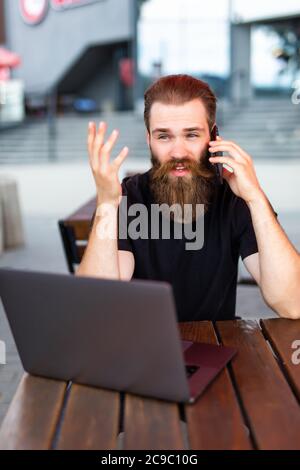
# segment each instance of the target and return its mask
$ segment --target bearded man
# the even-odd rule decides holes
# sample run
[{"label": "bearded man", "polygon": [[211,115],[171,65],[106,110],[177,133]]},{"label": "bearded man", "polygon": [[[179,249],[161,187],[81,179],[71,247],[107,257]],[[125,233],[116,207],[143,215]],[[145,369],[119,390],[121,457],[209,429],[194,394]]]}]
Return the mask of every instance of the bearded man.
[{"label": "bearded man", "polygon": [[[132,278],[165,281],[172,285],[175,299],[178,321],[221,320],[235,319],[236,292],[239,256],[259,286],[266,303],[282,317],[300,319],[299,298],[300,266],[299,255],[277,220],[277,216],[259,183],[251,157],[235,143],[221,138],[212,139],[212,133],[216,123],[216,97],[207,83],[187,75],[170,75],[159,79],[146,90],[144,117],[147,133],[147,141],[151,156],[152,168],[146,173],[125,178],[121,186],[118,176],[119,168],[128,154],[128,148],[124,147],[118,156],[111,162],[110,154],[119,134],[116,129],[105,143],[106,123],[102,122],[97,130],[95,123],[89,123],[88,146],[91,166],[97,189],[97,211],[94,218],[87,248],[76,274],[128,281]],[[146,208],[148,216],[139,231],[148,236],[142,236],[129,230],[132,216],[127,218],[128,230],[125,237],[120,237],[118,229],[123,220],[120,216],[120,202],[126,197],[127,212],[136,205]],[[200,220],[203,228],[203,242],[198,249],[187,249],[186,236],[178,237],[178,226],[190,225],[194,230]],[[153,237],[153,208],[159,206],[171,209],[161,211],[160,218],[170,222],[170,236],[165,237],[162,229]],[[216,164],[223,165],[223,185],[216,171]]]}]

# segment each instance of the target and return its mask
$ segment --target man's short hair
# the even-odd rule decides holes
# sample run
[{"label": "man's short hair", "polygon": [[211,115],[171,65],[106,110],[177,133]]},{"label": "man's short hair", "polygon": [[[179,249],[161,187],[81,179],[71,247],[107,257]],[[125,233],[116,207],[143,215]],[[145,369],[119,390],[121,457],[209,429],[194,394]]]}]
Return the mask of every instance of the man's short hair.
[{"label": "man's short hair", "polygon": [[154,102],[158,102],[166,104],[180,105],[195,99],[199,98],[202,102],[206,110],[209,128],[211,131],[216,119],[216,106],[217,98],[207,83],[186,74],[177,74],[162,77],[157,80],[145,91],[144,98],[144,119],[147,130],[150,132],[150,124],[149,126],[151,108]]}]

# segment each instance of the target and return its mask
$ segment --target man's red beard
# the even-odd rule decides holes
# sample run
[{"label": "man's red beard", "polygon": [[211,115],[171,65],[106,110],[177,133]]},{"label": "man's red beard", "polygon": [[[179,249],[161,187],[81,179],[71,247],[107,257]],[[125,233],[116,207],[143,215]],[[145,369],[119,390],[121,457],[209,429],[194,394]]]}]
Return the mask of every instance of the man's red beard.
[{"label": "man's red beard", "polygon": [[[186,203],[192,205],[192,220],[195,220],[197,216],[196,208],[196,204],[203,204],[205,213],[208,210],[215,187],[215,173],[212,165],[208,164],[205,159],[206,151],[203,153],[198,161],[191,160],[187,158],[180,159],[173,159],[165,163],[161,163],[150,148],[152,167],[150,171],[150,188],[154,196],[156,203],[161,204],[166,203],[169,207],[175,204],[179,204],[183,212]],[[175,176],[171,173],[179,163],[183,164],[185,168],[190,173],[186,176]],[[171,212],[171,218],[174,218],[173,214]]]}]

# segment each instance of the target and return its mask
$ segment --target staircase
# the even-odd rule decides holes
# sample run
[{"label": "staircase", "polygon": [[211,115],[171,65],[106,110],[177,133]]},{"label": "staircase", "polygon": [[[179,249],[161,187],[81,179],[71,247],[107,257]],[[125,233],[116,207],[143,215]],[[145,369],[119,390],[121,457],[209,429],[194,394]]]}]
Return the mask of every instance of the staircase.
[{"label": "staircase", "polygon": [[249,103],[246,107],[235,111],[233,107],[226,106],[224,116],[224,125],[220,132],[223,138],[235,141],[239,145],[252,156],[254,160],[291,159],[295,159],[300,157],[300,105],[292,104],[291,100],[287,98],[256,98]]},{"label": "staircase", "polygon": [[[29,121],[19,128],[4,130],[0,132],[0,164],[25,163],[40,163],[50,161],[76,161],[87,158],[86,142],[87,132],[87,127],[89,120],[107,120],[110,132],[117,127],[120,131],[120,137],[114,153],[117,154],[124,145],[129,146],[131,157],[142,158],[148,157],[149,153],[145,137],[145,128],[142,116],[138,116],[131,112],[120,112],[89,116],[76,115],[57,117],[56,122],[56,138],[52,137],[49,133],[47,121]],[[294,105],[288,98],[257,98],[245,107],[237,108],[229,103],[220,103],[221,112],[219,121],[220,127],[220,133],[222,137],[234,141],[252,156],[254,160],[269,160],[296,159],[300,157],[300,105]]]},{"label": "staircase", "polygon": [[86,146],[88,122],[93,120],[98,123],[104,119],[108,124],[107,138],[115,127],[120,130],[120,136],[113,152],[115,156],[126,144],[130,149],[130,155],[134,157],[148,157],[148,152],[145,137],[145,130],[143,121],[140,117],[136,117],[132,112],[111,113],[98,115],[77,116],[77,115],[58,117],[55,123],[55,137],[50,136],[47,121],[32,121],[19,128],[6,130],[0,133],[0,164],[37,163],[45,163],[50,161],[69,162],[87,159],[87,146]]}]

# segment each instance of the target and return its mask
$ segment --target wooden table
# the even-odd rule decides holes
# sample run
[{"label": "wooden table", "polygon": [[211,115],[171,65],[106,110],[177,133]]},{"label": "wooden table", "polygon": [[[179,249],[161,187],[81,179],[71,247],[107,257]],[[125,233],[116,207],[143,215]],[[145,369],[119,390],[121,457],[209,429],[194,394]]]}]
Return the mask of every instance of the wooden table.
[{"label": "wooden table", "polygon": [[82,205],[74,212],[64,219],[65,223],[72,227],[74,230],[76,240],[86,240],[88,234],[90,230],[90,226],[93,215],[96,209],[96,197],[93,197],[86,202]]},{"label": "wooden table", "polygon": [[[300,356],[292,346],[295,341],[300,339],[300,321],[272,319],[259,322],[251,321],[239,321],[217,322],[214,326],[211,322],[180,323],[182,339],[207,342],[215,344],[219,342],[238,348],[238,353],[230,365],[220,373],[194,405],[181,405],[127,394],[120,400],[121,394],[111,391],[57,381],[24,375],[0,430],[0,449],[116,449],[121,415],[124,428],[123,449],[145,450],[216,449],[300,449],[300,364],[293,364],[292,359]],[[186,420],[187,439],[184,434],[180,418]]]}]

